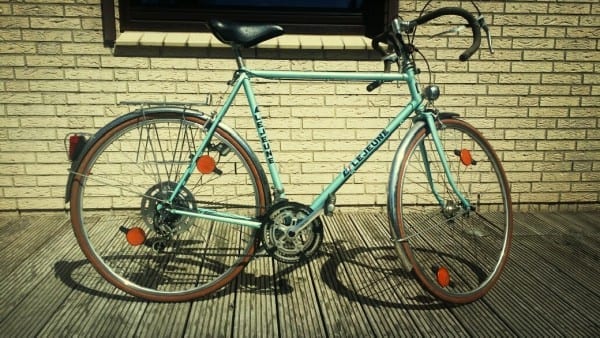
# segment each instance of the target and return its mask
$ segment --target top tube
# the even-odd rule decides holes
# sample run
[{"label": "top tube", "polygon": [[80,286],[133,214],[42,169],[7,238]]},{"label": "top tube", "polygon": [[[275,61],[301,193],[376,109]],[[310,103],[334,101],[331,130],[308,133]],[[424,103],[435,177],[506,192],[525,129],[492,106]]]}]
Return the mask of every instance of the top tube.
[{"label": "top tube", "polygon": [[241,69],[249,75],[249,77],[253,77],[269,79],[294,80],[335,80],[358,81],[373,81],[377,80],[388,81],[400,81],[407,82],[409,78],[408,73],[395,73],[373,72],[348,72],[326,71],[322,72],[308,71],[281,71],[257,70]]},{"label": "top tube", "polygon": [[316,80],[325,81],[329,80],[340,81],[379,81],[390,82],[397,81],[406,82],[413,100],[421,101],[422,97],[418,88],[415,72],[413,68],[409,68],[404,72],[353,72],[331,71],[297,71],[251,70],[242,66],[239,71],[246,73],[249,78],[258,78],[282,80]]}]

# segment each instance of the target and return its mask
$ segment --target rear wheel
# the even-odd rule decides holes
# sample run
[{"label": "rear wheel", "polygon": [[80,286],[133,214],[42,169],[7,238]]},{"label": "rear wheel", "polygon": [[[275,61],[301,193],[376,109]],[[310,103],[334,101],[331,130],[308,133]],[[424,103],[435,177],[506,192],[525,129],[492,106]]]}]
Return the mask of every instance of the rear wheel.
[{"label": "rear wheel", "polygon": [[200,115],[166,111],[156,111],[133,114],[102,134],[81,159],[70,194],[72,223],[78,243],[91,264],[104,278],[117,287],[135,296],[154,301],[185,301],[207,295],[221,288],[238,275],[254,253],[257,243],[257,233],[255,229],[183,215],[176,215],[166,211],[166,207],[186,211],[195,211],[199,206],[253,218],[264,214],[270,202],[267,180],[259,162],[246,144],[234,133],[224,127],[218,127],[209,147],[199,160],[190,178],[171,203],[167,202],[200,143],[204,140],[206,119]]},{"label": "rear wheel", "polygon": [[481,134],[469,124],[457,119],[443,119],[437,126],[444,154],[448,160],[451,173],[458,188],[471,205],[470,210],[465,208],[450,186],[432,138],[426,127],[422,127],[410,141],[400,165],[399,178],[394,192],[397,203],[393,217],[399,239],[417,277],[426,289],[442,300],[453,303],[466,303],[474,301],[487,293],[497,280],[506,262],[511,242],[513,221],[509,186],[505,173],[495,152]]}]

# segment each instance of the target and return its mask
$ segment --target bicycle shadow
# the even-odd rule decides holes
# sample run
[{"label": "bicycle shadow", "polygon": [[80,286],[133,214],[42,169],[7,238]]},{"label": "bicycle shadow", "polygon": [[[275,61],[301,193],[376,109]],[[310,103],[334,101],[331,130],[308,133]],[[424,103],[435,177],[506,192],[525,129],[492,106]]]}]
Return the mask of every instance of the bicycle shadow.
[{"label": "bicycle shadow", "polygon": [[[298,281],[295,277],[296,270],[308,265],[311,278],[319,278],[324,286],[353,302],[374,307],[399,308],[414,310],[427,310],[445,308],[452,306],[438,301],[423,290],[412,274],[402,269],[394,248],[390,246],[344,248],[344,241],[335,241],[323,244],[318,254],[309,261],[293,265],[285,264],[271,275],[249,273],[246,268],[226,287],[198,301],[219,298],[237,292],[260,294],[286,295],[294,292]],[[98,275],[86,259],[72,261],[61,260],[54,264],[55,275],[69,288],[97,297],[119,301],[142,302],[146,301],[120,292]],[[125,255],[104,258],[126,260],[132,258]],[[212,262],[214,271],[227,268]],[[353,276],[363,276],[360,286]],[[273,259],[265,255],[259,255],[256,259]],[[375,260],[379,264],[367,264],[366,260]],[[369,280],[363,280],[365,276],[370,276]]]}]

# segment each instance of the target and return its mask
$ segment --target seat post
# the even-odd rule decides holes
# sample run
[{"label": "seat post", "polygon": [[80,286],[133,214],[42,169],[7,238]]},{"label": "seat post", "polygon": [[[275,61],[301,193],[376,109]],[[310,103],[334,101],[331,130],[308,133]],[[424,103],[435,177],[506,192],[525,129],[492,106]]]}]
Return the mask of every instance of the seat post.
[{"label": "seat post", "polygon": [[234,44],[232,46],[236,60],[238,66],[238,70],[239,69],[245,68],[245,64],[241,54],[240,47]]}]

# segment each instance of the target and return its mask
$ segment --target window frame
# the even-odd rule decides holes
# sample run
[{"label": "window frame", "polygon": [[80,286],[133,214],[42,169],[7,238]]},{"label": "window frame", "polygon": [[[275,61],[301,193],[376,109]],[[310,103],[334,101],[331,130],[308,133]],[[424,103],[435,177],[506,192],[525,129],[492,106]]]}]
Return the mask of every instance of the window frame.
[{"label": "window frame", "polygon": [[[398,15],[398,0],[364,0],[365,6],[364,10],[351,13],[345,12],[323,11],[314,10],[310,11],[283,11],[273,10],[269,11],[261,10],[221,9],[194,12],[172,9],[167,12],[163,10],[145,10],[135,12],[130,0],[117,0],[119,7],[119,27],[121,32],[128,31],[196,32],[208,32],[206,24],[209,18],[216,17],[233,20],[239,20],[280,24],[288,34],[348,35],[361,35],[372,37],[380,33],[387,24]],[[114,0],[101,0],[104,40],[105,46],[114,46],[117,34]],[[307,17],[311,17],[311,22],[305,22]]]}]

